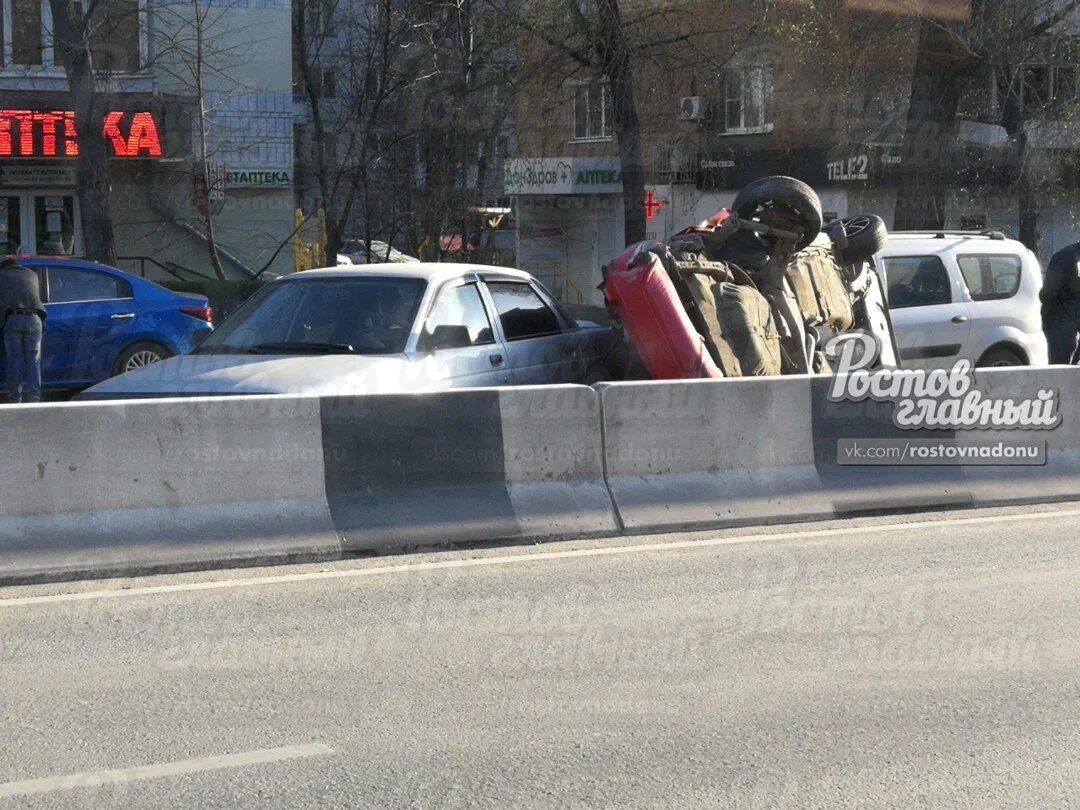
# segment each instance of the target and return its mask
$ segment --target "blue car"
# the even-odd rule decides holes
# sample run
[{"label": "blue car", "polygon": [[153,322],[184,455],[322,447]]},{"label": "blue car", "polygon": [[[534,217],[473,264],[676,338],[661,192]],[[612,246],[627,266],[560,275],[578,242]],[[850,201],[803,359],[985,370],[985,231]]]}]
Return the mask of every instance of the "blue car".
[{"label": "blue car", "polygon": [[[38,273],[42,298],[48,315],[44,328],[42,355],[43,388],[50,391],[83,389],[108,378],[192,350],[212,329],[212,311],[205,296],[177,293],[112,267],[84,260],[45,256],[18,256],[17,261]],[[0,350],[0,380],[5,379],[4,357]]]}]

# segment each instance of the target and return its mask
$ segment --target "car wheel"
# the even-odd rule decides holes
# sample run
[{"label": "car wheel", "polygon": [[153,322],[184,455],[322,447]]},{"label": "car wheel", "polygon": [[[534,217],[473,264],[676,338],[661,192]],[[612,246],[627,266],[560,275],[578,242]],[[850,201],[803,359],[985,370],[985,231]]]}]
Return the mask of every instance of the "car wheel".
[{"label": "car wheel", "polygon": [[780,206],[794,213],[803,226],[803,236],[796,246],[799,251],[808,246],[821,231],[823,219],[820,199],[810,186],[794,178],[782,176],[773,176],[760,179],[749,184],[740,191],[732,206],[738,216],[750,219],[756,218],[770,205]]},{"label": "car wheel", "polygon": [[975,365],[979,368],[1000,367],[1011,367],[1022,366],[1027,363],[1015,350],[1005,347],[996,347],[989,350],[979,359]]},{"label": "car wheel", "polygon": [[140,342],[129,347],[118,357],[113,369],[113,376],[133,371],[139,368],[157,363],[169,358],[172,353],[166,348],[160,344],[149,342]]},{"label": "car wheel", "polygon": [[[858,264],[866,261],[885,246],[888,236],[888,232],[884,222],[878,215],[862,215],[843,220],[838,225],[843,229],[844,243],[836,248],[845,264]],[[835,231],[826,230],[831,236]]]}]

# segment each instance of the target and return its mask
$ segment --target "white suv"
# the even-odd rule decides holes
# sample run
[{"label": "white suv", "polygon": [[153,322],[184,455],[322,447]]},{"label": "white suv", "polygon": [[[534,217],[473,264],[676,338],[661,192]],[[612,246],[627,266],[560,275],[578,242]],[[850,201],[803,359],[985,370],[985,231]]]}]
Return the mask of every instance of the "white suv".
[{"label": "white suv", "polygon": [[949,367],[959,359],[967,359],[977,366],[1047,365],[1047,345],[1042,329],[1039,294],[1044,276],[1037,257],[1021,243],[996,232],[941,232],[894,232],[874,258],[876,267],[883,276],[888,295],[889,308],[903,367],[918,368]]}]

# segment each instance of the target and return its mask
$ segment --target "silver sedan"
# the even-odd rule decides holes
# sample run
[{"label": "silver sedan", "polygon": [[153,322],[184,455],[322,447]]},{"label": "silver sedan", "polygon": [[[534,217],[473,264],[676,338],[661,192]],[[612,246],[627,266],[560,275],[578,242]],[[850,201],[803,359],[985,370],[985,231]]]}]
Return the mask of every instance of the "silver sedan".
[{"label": "silver sedan", "polygon": [[82,393],[80,399],[255,394],[345,395],[440,390],[445,388],[553,383],[591,383],[617,374],[609,366],[617,341],[613,330],[575,319],[529,274],[515,269],[451,264],[418,263],[405,265],[373,265],[303,272],[272,282],[251,297],[190,355],[177,357],[108,380]]}]

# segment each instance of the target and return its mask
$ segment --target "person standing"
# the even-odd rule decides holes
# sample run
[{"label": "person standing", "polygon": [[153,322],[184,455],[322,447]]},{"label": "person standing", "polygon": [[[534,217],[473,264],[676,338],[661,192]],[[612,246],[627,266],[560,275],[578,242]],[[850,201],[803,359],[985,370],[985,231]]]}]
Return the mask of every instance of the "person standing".
[{"label": "person standing", "polygon": [[9,258],[0,263],[0,327],[4,339],[8,401],[13,403],[24,402],[41,402],[41,350],[44,320],[47,316],[40,298],[38,274]]},{"label": "person standing", "polygon": [[1077,363],[1078,338],[1080,338],[1080,243],[1075,243],[1060,250],[1053,255],[1049,263],[1041,292],[1043,329],[1048,343],[1050,363],[1056,365]]}]

